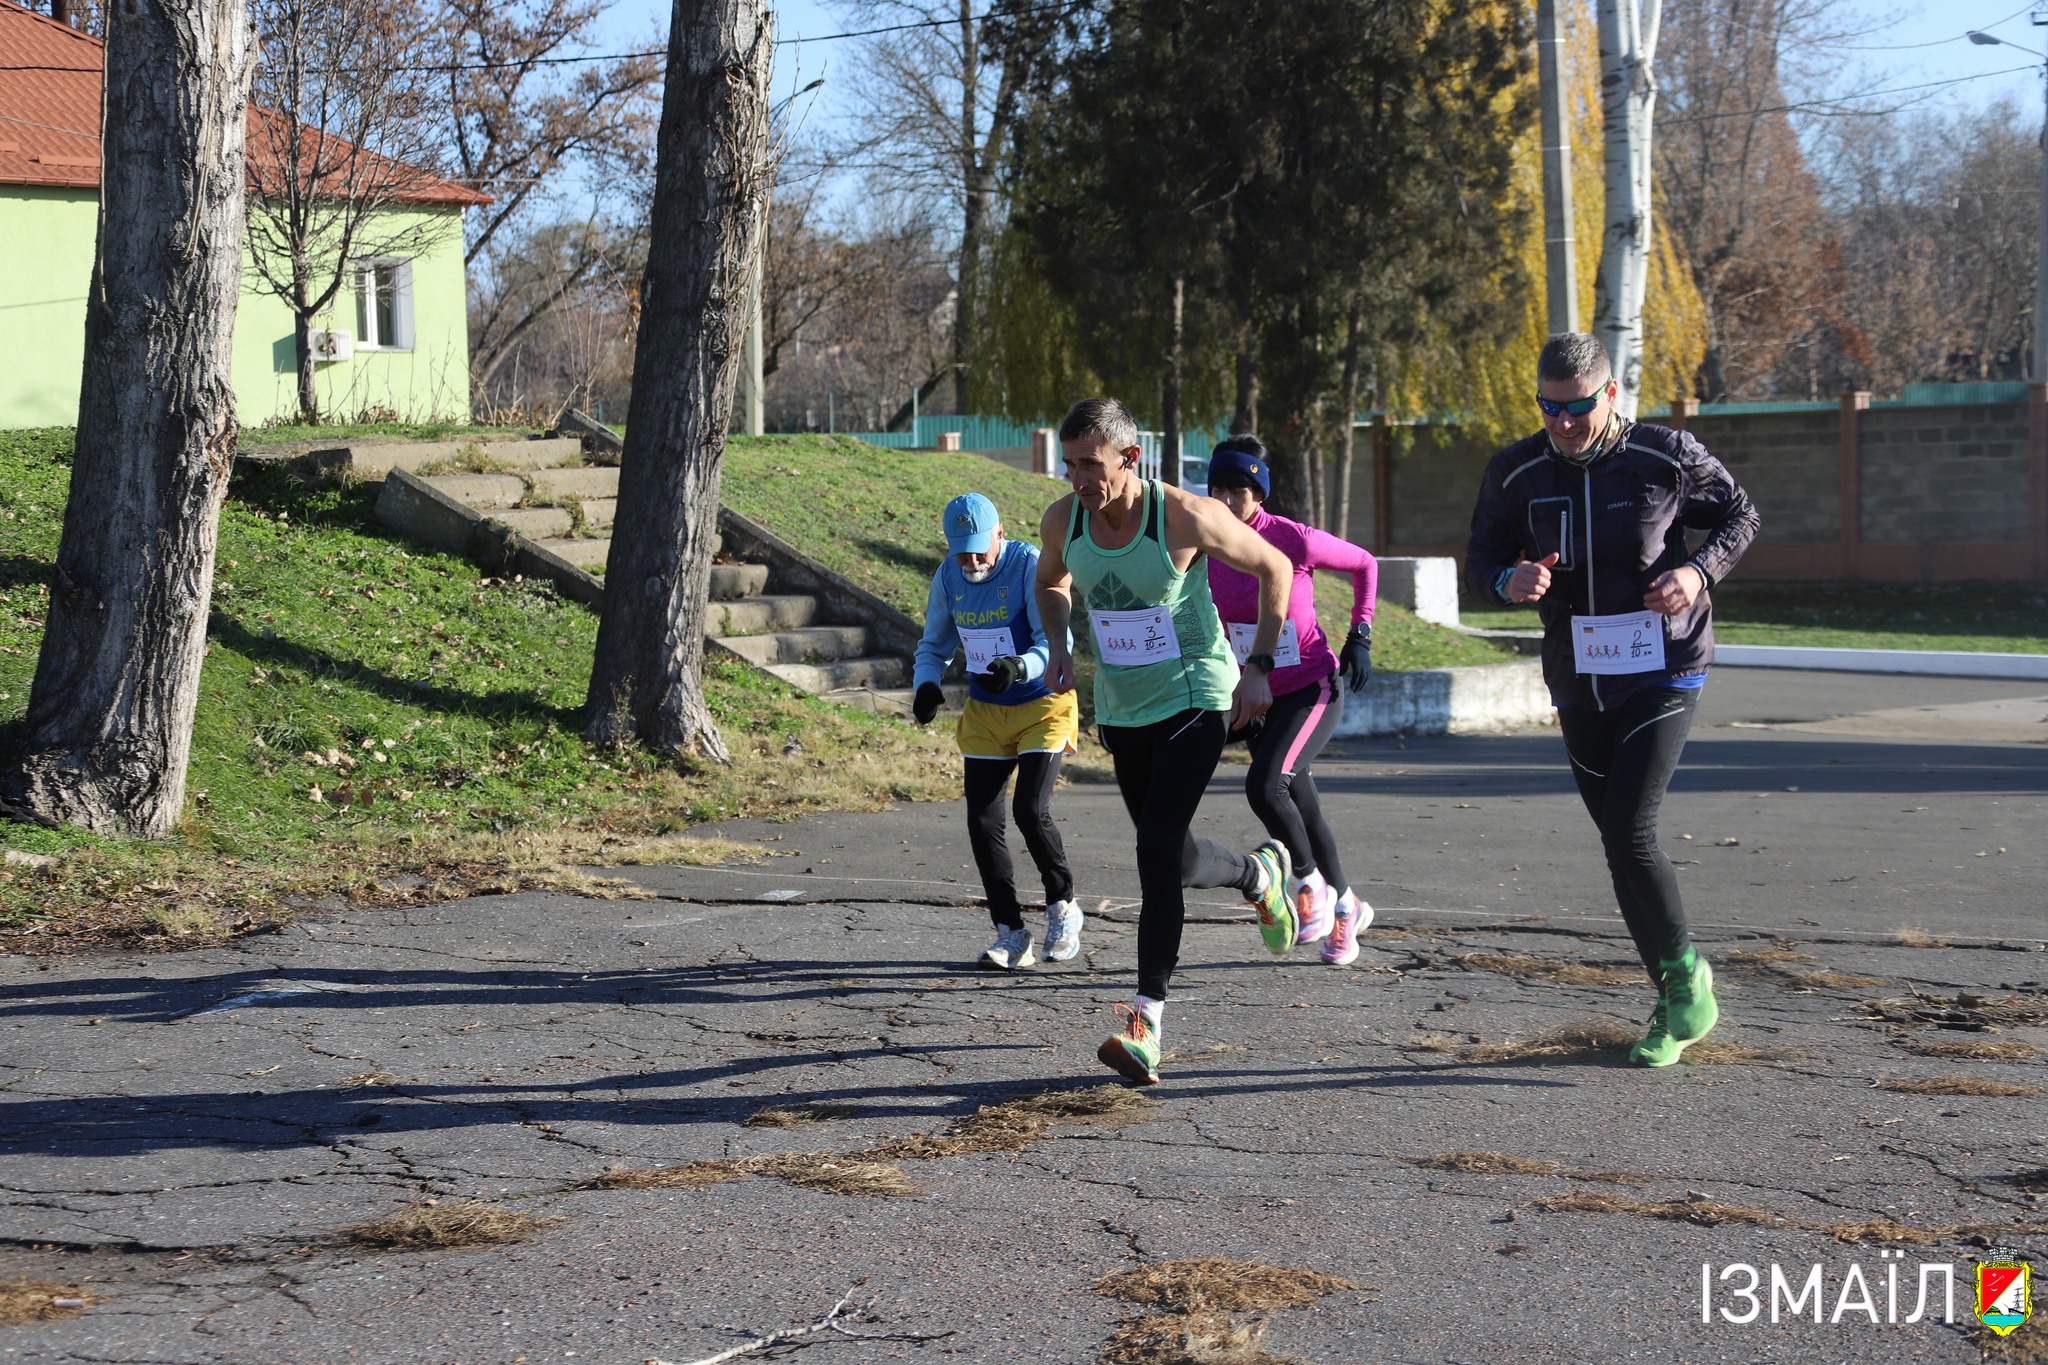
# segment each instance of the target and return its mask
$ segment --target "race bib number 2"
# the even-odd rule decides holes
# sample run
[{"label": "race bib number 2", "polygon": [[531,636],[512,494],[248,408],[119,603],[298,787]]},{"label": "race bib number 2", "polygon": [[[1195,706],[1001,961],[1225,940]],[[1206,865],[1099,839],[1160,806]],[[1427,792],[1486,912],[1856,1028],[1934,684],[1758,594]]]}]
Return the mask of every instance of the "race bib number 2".
[{"label": "race bib number 2", "polygon": [[1603,616],[1572,616],[1571,629],[1576,670],[1581,675],[1607,675],[1630,674],[1666,670],[1664,620],[1655,612],[1641,611]]},{"label": "race bib number 2", "polygon": [[1169,609],[1163,606],[1136,610],[1091,612],[1090,621],[1101,663],[1122,666],[1140,666],[1180,657],[1181,652]]}]

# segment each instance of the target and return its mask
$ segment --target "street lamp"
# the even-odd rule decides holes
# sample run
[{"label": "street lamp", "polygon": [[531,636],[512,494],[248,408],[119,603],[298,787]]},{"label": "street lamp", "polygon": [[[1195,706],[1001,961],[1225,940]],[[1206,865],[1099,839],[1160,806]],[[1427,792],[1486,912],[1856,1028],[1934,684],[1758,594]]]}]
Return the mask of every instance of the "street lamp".
[{"label": "street lamp", "polygon": [[[2032,380],[2037,383],[2048,383],[2048,117],[2044,117],[2042,141],[2042,191],[2037,233],[2037,257],[2033,317]],[[1972,30],[1966,35],[1973,44],[1988,46],[1997,45],[2011,46],[2044,61],[2044,82],[2048,82],[2048,55],[1984,32]],[[2030,15],[2031,23],[2036,26],[2048,26],[2048,3],[2035,5]]]}]

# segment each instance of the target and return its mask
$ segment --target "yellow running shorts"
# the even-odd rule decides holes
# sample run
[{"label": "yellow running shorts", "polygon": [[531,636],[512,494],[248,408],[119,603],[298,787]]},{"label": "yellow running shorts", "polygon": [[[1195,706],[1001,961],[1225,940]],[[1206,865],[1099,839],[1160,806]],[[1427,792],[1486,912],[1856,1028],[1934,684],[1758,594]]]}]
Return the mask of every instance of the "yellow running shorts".
[{"label": "yellow running shorts", "polygon": [[956,739],[963,756],[986,758],[1011,758],[1030,752],[1071,753],[1077,750],[1079,719],[1077,693],[1066,692],[1006,706],[969,697],[956,726]]}]

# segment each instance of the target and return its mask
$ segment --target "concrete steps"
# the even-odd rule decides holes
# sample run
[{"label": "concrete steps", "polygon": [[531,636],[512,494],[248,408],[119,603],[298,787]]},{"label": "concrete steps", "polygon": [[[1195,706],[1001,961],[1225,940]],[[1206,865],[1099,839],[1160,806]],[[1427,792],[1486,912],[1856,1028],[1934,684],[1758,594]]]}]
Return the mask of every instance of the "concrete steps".
[{"label": "concrete steps", "polygon": [[[612,545],[607,533],[617,517],[618,468],[580,464],[577,442],[534,440],[354,447],[351,467],[366,474],[466,462],[484,469],[438,473],[423,478],[435,491],[482,514],[575,566],[602,574]],[[862,620],[827,619],[819,598],[806,593],[768,593],[770,570],[764,563],[716,563],[711,570],[709,635],[713,643],[797,687],[862,710],[908,716],[913,702],[911,659],[877,651],[876,633]],[[956,709],[966,700],[964,684],[947,684],[948,703]]]}]

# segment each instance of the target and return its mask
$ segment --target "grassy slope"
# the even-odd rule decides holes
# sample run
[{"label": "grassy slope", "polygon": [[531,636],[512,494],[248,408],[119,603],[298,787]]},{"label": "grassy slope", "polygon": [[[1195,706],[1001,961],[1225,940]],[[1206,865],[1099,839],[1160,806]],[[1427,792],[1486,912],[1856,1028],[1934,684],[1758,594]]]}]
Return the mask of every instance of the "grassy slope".
[{"label": "grassy slope", "polygon": [[371,437],[414,440],[442,440],[486,434],[533,434],[537,428],[498,427],[451,422],[375,423],[306,425],[295,423],[278,423],[247,430],[241,435],[245,447],[308,441],[344,440]]},{"label": "grassy slope", "polygon": [[[607,753],[584,744],[578,732],[597,617],[541,586],[483,579],[466,561],[412,550],[375,526],[365,491],[307,488],[272,470],[237,479],[222,517],[218,578],[189,773],[187,816],[179,837],[148,845],[0,821],[0,845],[65,856],[61,878],[9,866],[0,872],[0,923],[48,911],[117,927],[196,898],[234,918],[263,915],[278,893],[356,890],[392,871],[452,880],[542,869],[605,851],[608,861],[632,855],[639,841],[710,818],[749,812],[773,815],[954,794],[956,759],[942,736],[818,702],[740,665],[713,665],[706,692],[736,761],[730,769]],[[0,744],[19,726],[34,670],[69,471],[70,431],[0,433]]]},{"label": "grassy slope", "polygon": [[[931,575],[945,549],[938,523],[945,503],[960,492],[980,491],[996,502],[1009,535],[1036,543],[1040,518],[1046,507],[1065,492],[1064,484],[975,455],[884,451],[844,437],[795,436],[737,439],[730,443],[722,486],[725,502],[921,621]],[[1499,662],[1512,657],[1493,644],[1425,623],[1399,607],[1382,606],[1375,617],[1375,664],[1382,669],[1404,670]],[[1349,578],[1319,575],[1317,596],[1320,618],[1341,637],[1351,605]]]},{"label": "grassy slope", "polygon": [[[1726,643],[1979,652],[2048,653],[2048,591],[2031,584],[1987,583],[1926,586],[1827,586],[1743,583],[1738,579],[1714,590],[1716,638]],[[1466,624],[1505,629],[1539,629],[1533,611],[1462,611]]]}]

